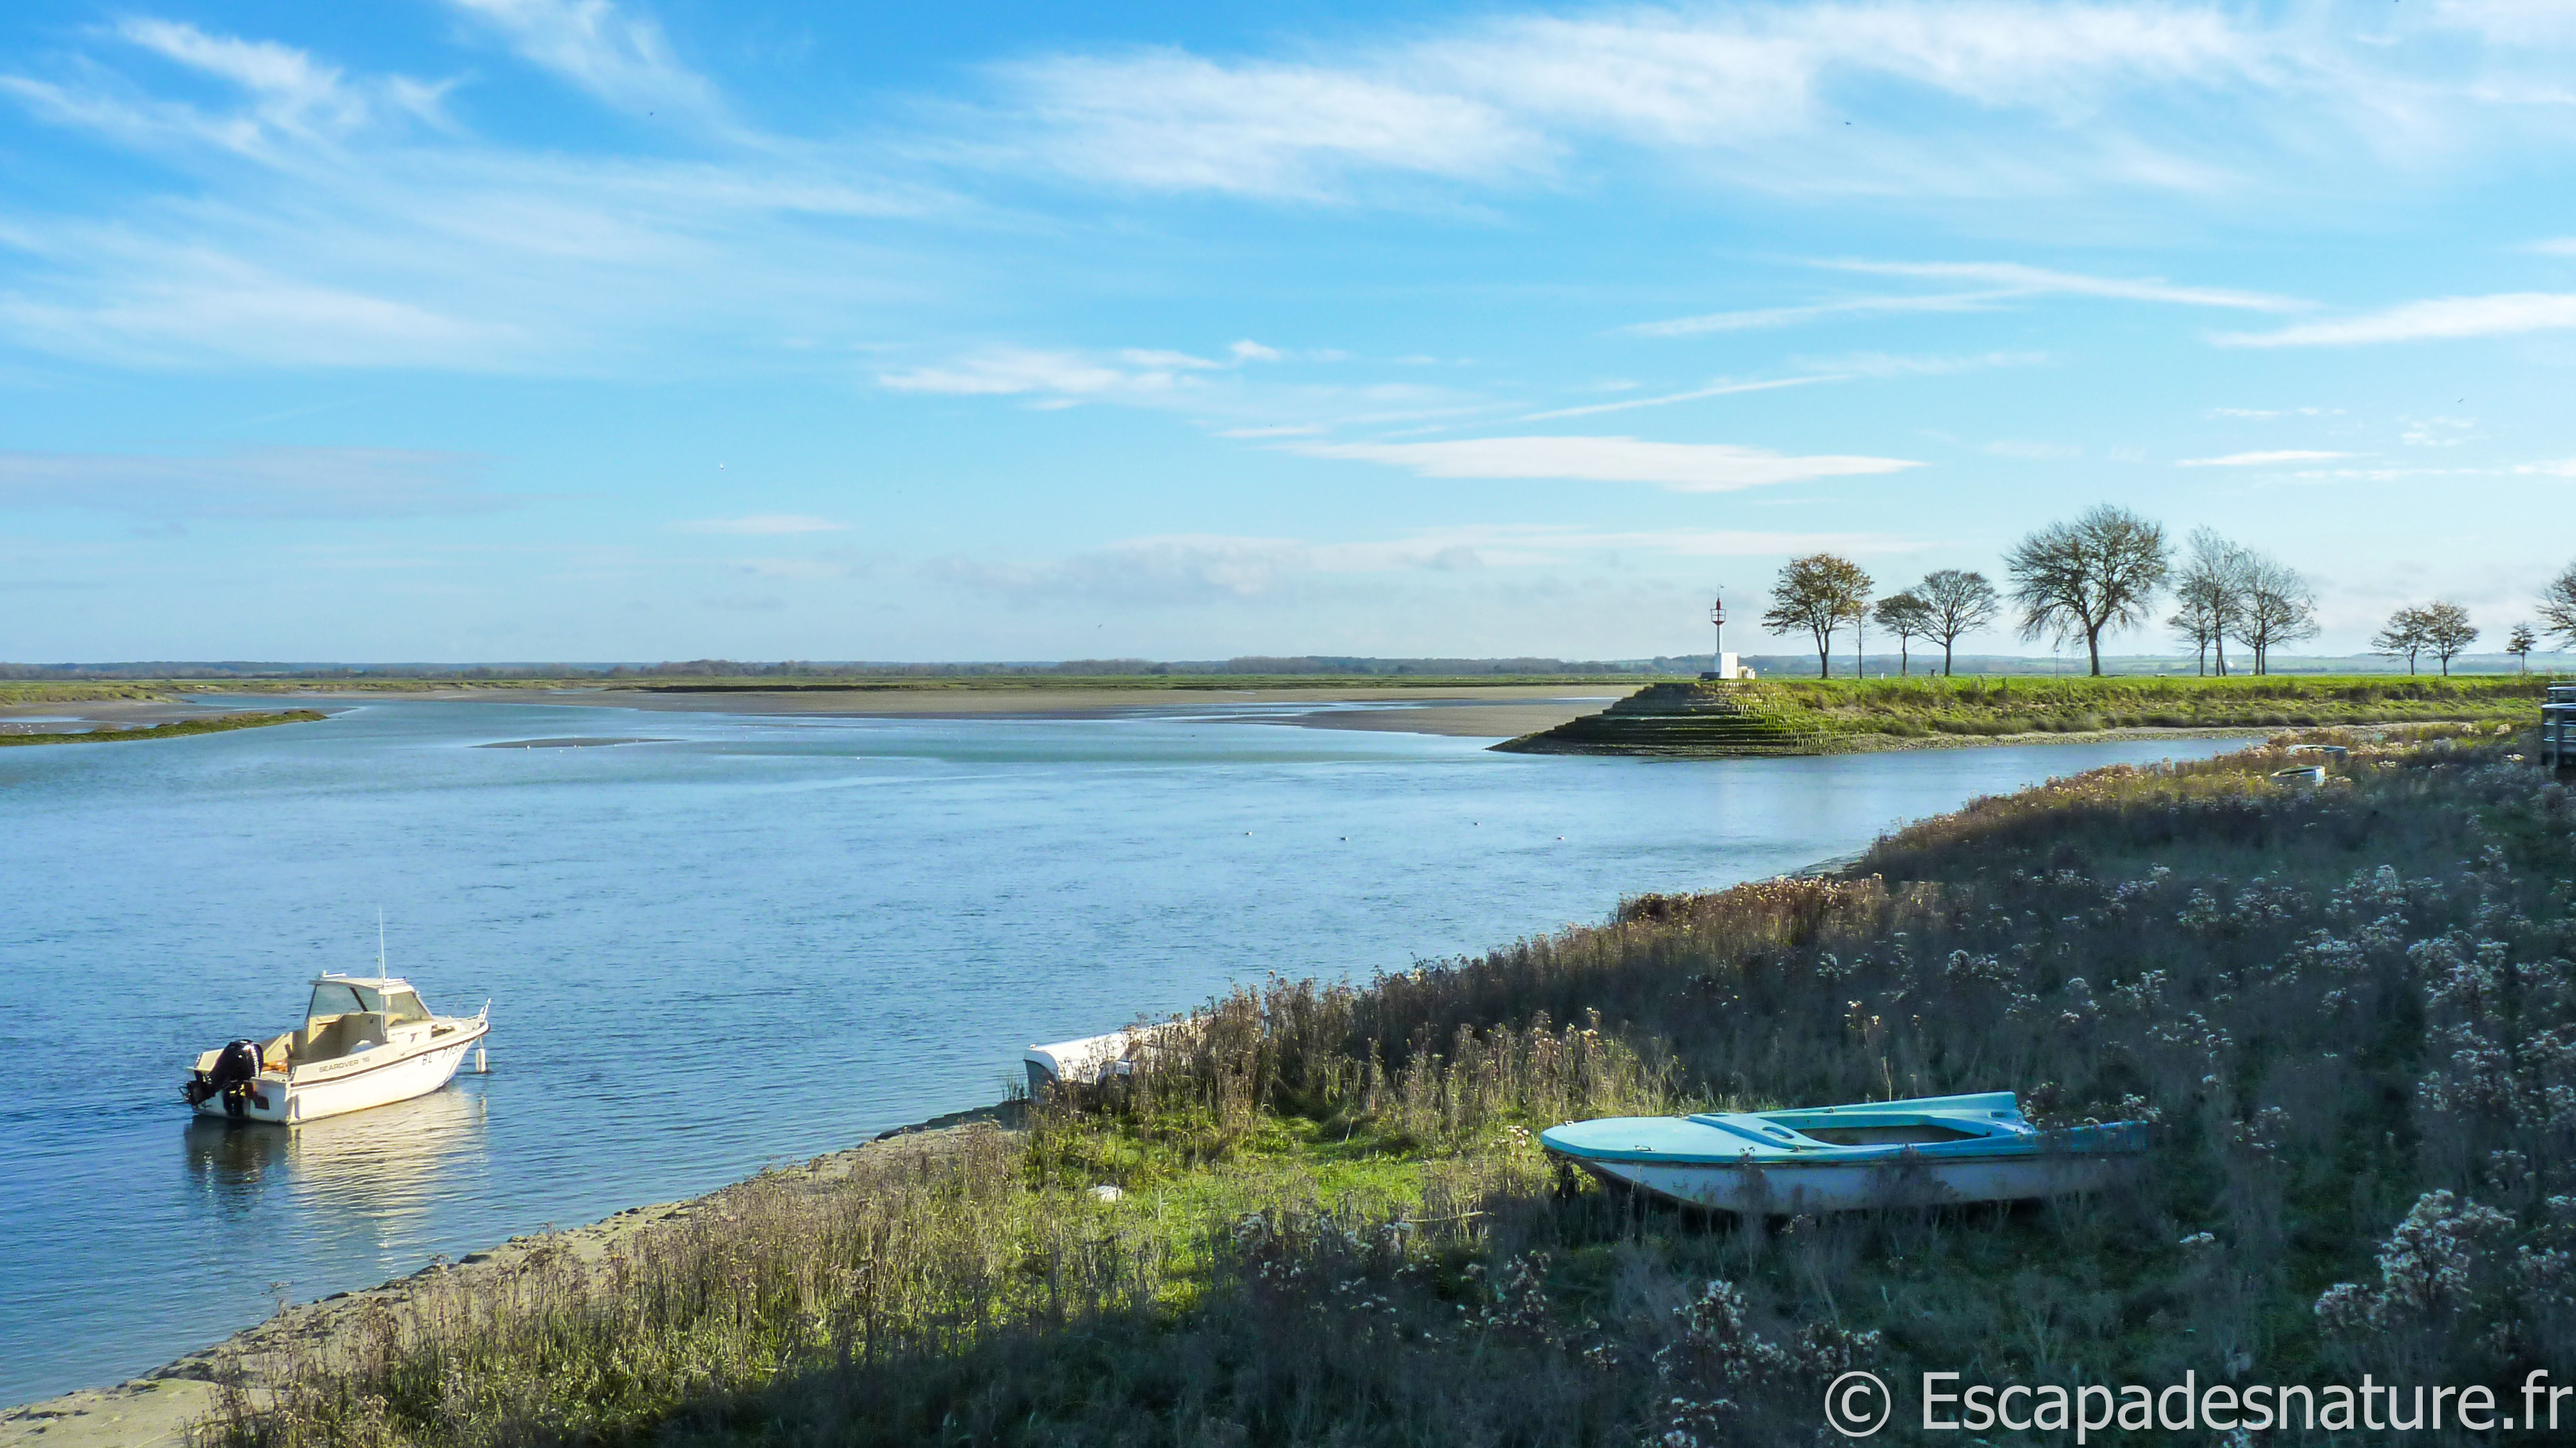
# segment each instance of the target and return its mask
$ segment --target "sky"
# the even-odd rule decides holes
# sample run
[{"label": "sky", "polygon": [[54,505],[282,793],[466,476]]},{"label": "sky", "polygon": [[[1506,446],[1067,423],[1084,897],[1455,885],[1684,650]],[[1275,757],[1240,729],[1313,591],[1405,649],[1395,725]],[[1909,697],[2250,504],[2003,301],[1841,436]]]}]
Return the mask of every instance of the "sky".
[{"label": "sky", "polygon": [[[18,2],[0,9],[0,660],[1213,659],[1243,654],[1631,657],[1706,649],[1711,594],[1748,621],[1786,558],[1842,552],[1891,592],[1937,567],[1987,571],[2029,530],[2107,502],[2270,552],[2314,583],[2327,651],[2356,650],[2395,605],[2453,598],[2498,642],[2576,548],[2576,11],[2563,0],[2198,4],[1867,1],[1650,6],[836,4],[796,0],[389,0],[367,5]],[[1804,648],[1736,624],[1728,643],[1750,653]],[[2176,648],[2160,628],[2113,640],[2116,653]],[[2002,631],[1967,646],[2045,652]]]}]

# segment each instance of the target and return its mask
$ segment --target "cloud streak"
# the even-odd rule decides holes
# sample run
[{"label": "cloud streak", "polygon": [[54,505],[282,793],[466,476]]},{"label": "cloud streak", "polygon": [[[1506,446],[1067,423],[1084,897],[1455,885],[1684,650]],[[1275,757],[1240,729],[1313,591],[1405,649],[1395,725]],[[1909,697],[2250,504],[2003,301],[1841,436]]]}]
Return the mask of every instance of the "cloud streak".
[{"label": "cloud streak", "polygon": [[2178,460],[2175,465],[2181,467],[2256,467],[2338,459],[2354,455],[2347,452],[2285,449],[2242,452],[2209,458]]},{"label": "cloud streak", "polygon": [[2245,348],[2347,346],[2501,336],[2576,327],[2576,293],[2513,293],[2420,300],[2347,319],[2302,324],[2266,333],[2229,333],[2211,339],[2221,346]]},{"label": "cloud streak", "polygon": [[1790,456],[1761,449],[1729,445],[1650,442],[1623,436],[1515,436],[1408,443],[1369,442],[1285,444],[1283,450],[1314,457],[1371,462],[1404,468],[1424,477],[1451,479],[1544,479],[1647,483],[1682,492],[1724,492],[1819,478],[1887,474],[1922,466],[1912,460],[1846,455]]}]

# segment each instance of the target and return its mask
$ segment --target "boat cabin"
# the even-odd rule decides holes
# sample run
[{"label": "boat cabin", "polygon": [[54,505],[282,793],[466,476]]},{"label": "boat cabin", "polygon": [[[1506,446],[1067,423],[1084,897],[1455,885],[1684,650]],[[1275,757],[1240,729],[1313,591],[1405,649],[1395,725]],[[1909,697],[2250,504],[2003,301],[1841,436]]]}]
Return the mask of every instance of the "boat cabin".
[{"label": "boat cabin", "polygon": [[387,977],[365,978],[326,974],[315,981],[303,1026],[274,1042],[263,1055],[280,1066],[303,1065],[340,1058],[428,1030],[432,1017],[415,990],[403,979]]}]

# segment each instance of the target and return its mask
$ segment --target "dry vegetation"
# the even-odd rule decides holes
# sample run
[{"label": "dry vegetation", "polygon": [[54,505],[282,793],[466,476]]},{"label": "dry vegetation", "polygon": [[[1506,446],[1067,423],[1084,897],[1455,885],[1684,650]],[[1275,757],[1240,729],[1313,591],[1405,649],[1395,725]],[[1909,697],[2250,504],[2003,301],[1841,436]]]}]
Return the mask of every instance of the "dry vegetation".
[{"label": "dry vegetation", "polygon": [[1801,717],[1802,728],[1822,734],[1981,735],[2152,727],[2317,727],[2412,722],[2528,722],[2545,689],[2543,676],[2276,675],[2223,677],[1926,677],[1843,681],[1766,679],[1755,685],[1764,706]]},{"label": "dry vegetation", "polygon": [[[725,1210],[649,1231],[606,1269],[540,1254],[500,1292],[429,1294],[271,1386],[239,1388],[202,1438],[224,1444],[1763,1444],[1813,1438],[1816,1386],[1844,1364],[1999,1381],[2356,1381],[2494,1383],[2576,1360],[2575,801],[2488,729],[2445,729],[2387,742],[2352,732],[2324,787],[2276,785],[2277,748],[2172,768],[2106,771],[1976,806],[1885,839],[1854,877],[1630,900],[1615,920],[1346,989],[1282,980],[1218,1003],[1130,1084],[1037,1111],[1031,1130],[943,1158],[891,1159],[839,1186],[755,1183]],[[1699,1219],[1618,1199],[1552,1174],[1528,1133],[1557,1119],[1718,1101],[1765,1106],[2002,1087],[2058,1120],[2143,1115],[2161,1127],[2138,1190],[2041,1206],[1874,1213],[1774,1222]]]}]

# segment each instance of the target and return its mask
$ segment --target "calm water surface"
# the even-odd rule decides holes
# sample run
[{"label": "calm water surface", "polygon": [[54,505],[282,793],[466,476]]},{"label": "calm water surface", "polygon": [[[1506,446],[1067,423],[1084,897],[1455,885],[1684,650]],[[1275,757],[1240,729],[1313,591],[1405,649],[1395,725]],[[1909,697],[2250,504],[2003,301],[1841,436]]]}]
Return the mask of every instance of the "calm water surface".
[{"label": "calm water surface", "polygon": [[[1360,976],[1605,916],[1623,893],[1719,887],[1856,849],[1889,825],[2082,767],[2219,751],[2217,741],[1967,750],[1710,764],[1489,754],[1477,740],[1261,726],[1222,705],[1112,720],[784,719],[481,702],[368,704],[321,723],[141,744],[0,749],[0,1051],[14,1066],[0,1108],[0,1405],[117,1380],[206,1344],[293,1298],[361,1287],[550,1223],[568,1226],[862,1140],[877,1130],[1000,1098],[1025,1047],[1183,1009],[1263,972]],[[491,1071],[426,1099],[290,1130],[191,1122],[176,1085],[197,1050],[294,1024],[312,974],[372,968],[381,906],[394,967],[448,1014],[492,1004]],[[496,741],[606,734],[666,740],[599,748],[478,749]]]}]

